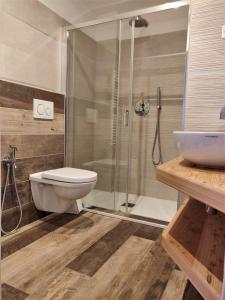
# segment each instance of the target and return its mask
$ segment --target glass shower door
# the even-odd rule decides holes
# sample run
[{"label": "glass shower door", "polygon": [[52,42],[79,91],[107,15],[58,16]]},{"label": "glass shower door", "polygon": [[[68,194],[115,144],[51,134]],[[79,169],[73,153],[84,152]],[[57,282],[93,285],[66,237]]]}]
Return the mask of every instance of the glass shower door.
[{"label": "glass shower door", "polygon": [[68,69],[67,92],[68,97],[67,108],[66,165],[77,168],[92,170],[98,173],[98,180],[94,190],[82,200],[85,207],[97,207],[103,209],[115,210],[115,184],[116,161],[115,157],[116,153],[118,98],[119,75],[118,71],[119,55],[119,21],[110,22],[69,31],[68,44]]},{"label": "glass shower door", "polygon": [[[161,100],[160,131],[163,161],[168,160],[176,156],[177,152],[173,138],[173,131],[182,129],[182,109],[185,80],[185,64],[188,17],[188,6],[143,15],[141,20],[143,26],[135,26],[135,18],[126,19],[104,23],[69,31],[68,46],[68,76],[67,93],[68,97],[67,118],[66,165],[96,171],[98,175],[98,179],[95,189],[82,200],[85,207],[118,214],[125,214],[134,217],[147,218],[166,222],[170,221],[177,208],[177,192],[157,181],[155,177],[155,167],[152,161],[152,154],[157,118],[157,94]],[[148,107],[150,113],[143,115],[134,112],[138,107],[142,109],[145,102]],[[156,158],[159,151],[156,147]]]},{"label": "glass shower door", "polygon": [[[161,183],[156,179],[155,164],[152,157],[157,161],[160,155],[157,139],[155,150],[153,152],[154,147],[155,135],[158,129],[162,154],[162,158],[164,162],[176,157],[177,151],[173,136],[173,130],[182,130],[182,115],[185,79],[186,43],[187,37],[188,15],[188,7],[182,7],[180,8],[167,10],[144,15],[138,18],[136,26],[127,28],[131,33],[133,49],[131,56],[130,70],[132,73],[130,76],[130,104],[129,106],[131,135],[129,136],[128,155],[127,193],[128,205],[127,211],[130,215],[159,221],[170,222],[177,209],[177,205],[178,195],[177,191]],[[141,109],[145,106],[147,109],[146,114],[137,112],[135,110]],[[144,26],[140,26],[140,19],[143,25]]]},{"label": "glass shower door", "polygon": [[132,127],[133,111],[132,107],[133,81],[133,61],[134,39],[134,22],[130,23],[130,19],[124,19],[120,21],[120,35],[119,39],[120,41],[119,83],[118,112],[117,136],[116,149],[116,167],[115,204],[116,210],[121,212],[128,213],[132,204],[129,200],[130,178],[132,167],[132,161],[131,157],[132,149],[131,150],[132,142]]}]

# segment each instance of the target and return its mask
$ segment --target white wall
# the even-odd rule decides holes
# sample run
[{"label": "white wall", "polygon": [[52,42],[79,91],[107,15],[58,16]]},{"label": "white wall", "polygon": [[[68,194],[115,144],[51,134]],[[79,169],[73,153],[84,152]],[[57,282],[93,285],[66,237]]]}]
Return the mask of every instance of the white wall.
[{"label": "white wall", "polygon": [[80,0],[38,0],[68,21],[69,22],[74,25],[78,24],[82,22],[92,21],[100,18],[109,17],[139,9],[143,9],[151,6],[155,6],[161,4],[169,2],[173,2],[175,0],[84,0],[86,1]]},{"label": "white wall", "polygon": [[63,29],[68,23],[54,13],[49,9],[39,2],[35,0],[0,0],[0,79],[18,82],[28,85],[32,85],[49,90],[60,92],[65,92],[65,52],[66,48],[65,39],[63,35]]},{"label": "white wall", "polygon": [[[149,24],[149,26],[140,28],[135,28],[135,38],[142,37],[146,37],[172,32],[187,30],[188,26],[188,16],[189,6],[185,6],[176,9],[172,9],[160,12],[147,14],[143,15],[143,18],[145,18]],[[113,21],[115,22],[111,22],[100,24],[95,26],[91,26],[85,27],[81,29],[82,31],[93,39],[97,41],[103,41],[117,38],[118,34],[118,30],[117,29],[118,25],[118,21]],[[122,39],[131,39],[131,27],[129,24],[129,19],[124,19],[122,22]]]},{"label": "white wall", "polygon": [[190,31],[190,40],[188,64],[187,77],[186,107],[185,118],[185,129],[197,131],[199,130],[208,131],[225,131],[225,121],[219,119],[220,108],[225,105],[225,39],[221,39],[222,25],[225,25],[225,0],[191,0],[191,6]]}]

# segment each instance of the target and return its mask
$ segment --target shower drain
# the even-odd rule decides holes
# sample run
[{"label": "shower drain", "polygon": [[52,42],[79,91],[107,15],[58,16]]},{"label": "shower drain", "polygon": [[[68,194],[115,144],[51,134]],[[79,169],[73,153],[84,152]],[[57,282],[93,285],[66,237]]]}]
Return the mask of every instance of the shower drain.
[{"label": "shower drain", "polygon": [[126,206],[130,207],[134,207],[136,205],[133,203],[123,203],[121,206],[127,207]]}]

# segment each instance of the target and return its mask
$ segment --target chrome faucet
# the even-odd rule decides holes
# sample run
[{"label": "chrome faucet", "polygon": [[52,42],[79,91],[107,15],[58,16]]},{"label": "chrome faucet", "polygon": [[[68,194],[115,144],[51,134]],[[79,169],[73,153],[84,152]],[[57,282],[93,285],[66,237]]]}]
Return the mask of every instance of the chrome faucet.
[{"label": "chrome faucet", "polygon": [[16,160],[16,154],[17,148],[15,144],[11,144],[13,145],[10,145],[10,147],[12,150],[11,156],[14,163]]},{"label": "chrome faucet", "polygon": [[2,159],[3,163],[5,163],[7,165],[12,165],[10,166],[14,165],[16,169],[16,154],[17,148],[15,144],[12,144],[11,146],[10,144],[11,152],[10,156],[5,157]]},{"label": "chrome faucet", "polygon": [[220,112],[220,118],[221,120],[225,120],[225,106],[223,107],[222,108]]}]

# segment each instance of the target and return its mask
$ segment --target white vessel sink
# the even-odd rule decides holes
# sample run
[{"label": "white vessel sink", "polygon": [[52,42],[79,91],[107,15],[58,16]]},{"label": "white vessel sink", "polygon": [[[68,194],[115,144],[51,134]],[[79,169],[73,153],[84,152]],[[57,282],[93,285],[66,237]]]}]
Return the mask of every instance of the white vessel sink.
[{"label": "white vessel sink", "polygon": [[201,132],[179,131],[175,131],[174,134],[176,141],[178,150],[184,159],[198,165],[213,167],[217,167],[221,168],[225,167],[225,132]]}]

